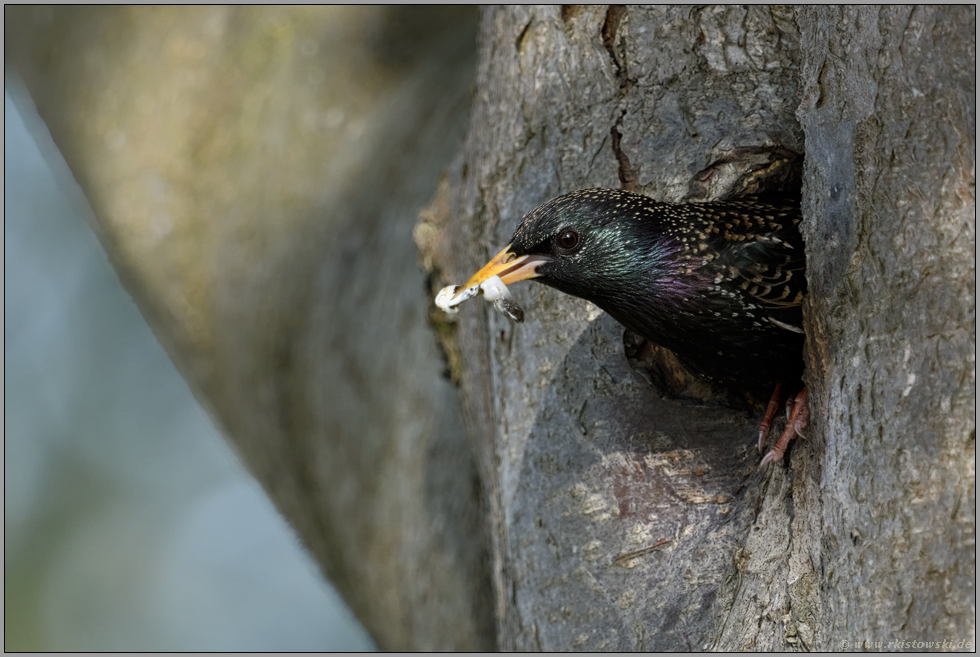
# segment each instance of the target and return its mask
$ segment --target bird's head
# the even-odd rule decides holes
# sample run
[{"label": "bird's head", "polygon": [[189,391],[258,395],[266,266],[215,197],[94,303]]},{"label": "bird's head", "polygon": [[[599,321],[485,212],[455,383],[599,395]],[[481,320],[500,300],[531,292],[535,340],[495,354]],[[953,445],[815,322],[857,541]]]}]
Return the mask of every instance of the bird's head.
[{"label": "bird's head", "polygon": [[510,243],[460,289],[469,289],[494,276],[499,276],[505,285],[532,278],[569,294],[605,305],[610,302],[626,302],[639,289],[652,289],[672,270],[670,255],[680,248],[650,221],[648,211],[637,204],[640,197],[615,190],[586,189],[553,199],[525,215]]}]

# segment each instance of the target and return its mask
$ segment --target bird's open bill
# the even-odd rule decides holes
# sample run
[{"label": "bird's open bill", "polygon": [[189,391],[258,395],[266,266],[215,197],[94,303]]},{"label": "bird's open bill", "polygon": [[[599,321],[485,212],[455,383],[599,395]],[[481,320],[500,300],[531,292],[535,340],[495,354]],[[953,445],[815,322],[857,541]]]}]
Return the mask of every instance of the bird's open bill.
[{"label": "bird's open bill", "polygon": [[498,277],[506,285],[540,276],[535,270],[541,265],[553,259],[543,255],[531,255],[517,256],[510,250],[512,245],[508,245],[475,274],[454,295],[454,299],[466,291],[479,286],[494,276]]}]

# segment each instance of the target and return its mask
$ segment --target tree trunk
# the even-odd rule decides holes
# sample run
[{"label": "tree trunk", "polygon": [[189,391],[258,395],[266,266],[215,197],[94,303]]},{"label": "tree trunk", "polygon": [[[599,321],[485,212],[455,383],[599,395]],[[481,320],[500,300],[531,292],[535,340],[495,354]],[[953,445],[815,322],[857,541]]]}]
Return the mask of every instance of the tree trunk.
[{"label": "tree trunk", "polygon": [[975,624],[975,6],[950,7],[825,8],[801,10],[803,103],[800,112],[807,139],[805,214],[810,294],[808,330],[814,439],[821,444],[821,513],[812,519],[820,531],[811,549],[819,558],[818,646],[832,649],[840,641],[915,641],[971,639]]},{"label": "tree trunk", "polygon": [[868,641],[970,639],[973,630],[974,442],[974,16],[972,8],[790,9],[771,7],[567,7],[486,9],[480,33],[479,91],[465,149],[428,221],[445,235],[427,246],[439,284],[460,283],[506,243],[524,213],[553,196],[584,187],[621,187],[673,202],[737,194],[747,180],[766,176],[806,148],[804,214],[811,289],[807,318],[811,426],[781,466],[761,476],[752,444],[758,417],[723,405],[666,399],[628,364],[620,326],[588,303],[530,283],[514,290],[529,319],[517,327],[482,304],[471,303],[442,334],[456,371],[490,506],[494,583],[500,647],[512,649],[656,650],[833,649]]}]

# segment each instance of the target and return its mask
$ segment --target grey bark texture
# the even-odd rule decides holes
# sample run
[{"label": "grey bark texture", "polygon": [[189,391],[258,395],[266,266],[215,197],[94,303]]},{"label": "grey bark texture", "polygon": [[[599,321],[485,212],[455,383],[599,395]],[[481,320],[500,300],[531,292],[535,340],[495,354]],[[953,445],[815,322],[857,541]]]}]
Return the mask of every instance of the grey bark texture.
[{"label": "grey bark texture", "polygon": [[444,229],[443,239],[427,244],[439,284],[460,283],[506,243],[524,213],[558,194],[589,186],[630,188],[667,201],[699,200],[740,193],[744,181],[766,176],[791,153],[806,153],[804,221],[812,289],[807,309],[808,373],[813,421],[782,467],[760,477],[752,445],[758,415],[723,405],[666,399],[627,363],[621,328],[589,304],[532,283],[514,289],[528,319],[517,327],[485,305],[467,306],[442,334],[452,357],[490,506],[494,582],[500,647],[516,649],[642,650],[837,649],[867,641],[972,640],[974,629],[975,158],[974,15],[972,8],[883,8],[793,10],[774,7],[576,7],[486,9],[481,27],[477,98],[467,143],[429,222]]},{"label": "grey bark texture", "polygon": [[807,141],[805,209],[810,295],[808,330],[814,438],[823,443],[820,528],[821,603],[816,617],[825,648],[837,637],[853,641],[970,639],[975,634],[975,370],[976,316],[975,219],[976,95],[975,6],[823,8],[801,10],[803,102],[799,110]]},{"label": "grey bark texture", "polygon": [[[387,9],[132,8],[66,9],[5,8],[5,56],[23,81],[94,211],[96,227],[121,277],[199,397],[383,649],[767,650],[860,648],[863,642],[974,640],[975,626],[975,8],[594,7],[484,8],[475,52],[472,15]],[[810,295],[806,306],[811,423],[780,466],[760,474],[753,444],[760,410],[684,377],[663,352],[646,361],[617,324],[593,306],[531,282],[513,288],[528,320],[515,327],[481,301],[468,302],[454,321],[432,311],[410,232],[458,145],[471,100],[470,131],[414,233],[432,289],[464,280],[506,243],[524,213],[558,194],[585,187],[622,187],[668,201],[697,201],[757,191],[794,177],[801,154]]]}]

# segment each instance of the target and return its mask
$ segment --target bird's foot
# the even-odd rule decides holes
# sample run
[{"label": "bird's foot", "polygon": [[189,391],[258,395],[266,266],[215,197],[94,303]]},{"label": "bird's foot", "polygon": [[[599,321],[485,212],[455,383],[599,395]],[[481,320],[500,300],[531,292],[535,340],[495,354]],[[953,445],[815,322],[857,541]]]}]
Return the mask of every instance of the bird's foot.
[{"label": "bird's foot", "polygon": [[759,429],[759,438],[758,449],[761,454],[765,444],[765,440],[770,432],[772,423],[778,410],[781,399],[782,401],[785,384],[781,382],[776,384],[775,389],[768,404],[767,408]]},{"label": "bird's foot", "polygon": [[[808,390],[805,386],[796,396],[791,412],[784,431],[775,445],[764,457],[759,467],[764,468],[768,463],[780,461],[783,457],[789,441],[796,436],[805,437],[801,431],[807,424],[809,417]],[[769,402],[772,407],[773,402]]]}]

